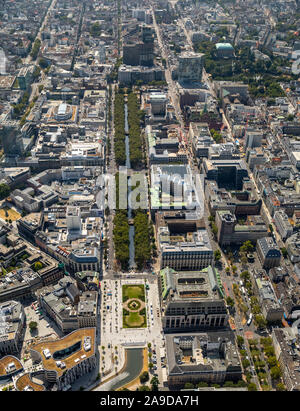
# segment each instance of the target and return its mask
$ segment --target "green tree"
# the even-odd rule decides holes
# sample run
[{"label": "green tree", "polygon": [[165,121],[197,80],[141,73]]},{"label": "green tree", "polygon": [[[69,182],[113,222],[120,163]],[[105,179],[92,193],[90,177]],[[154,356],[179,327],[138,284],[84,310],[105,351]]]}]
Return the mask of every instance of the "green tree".
[{"label": "green tree", "polygon": [[34,267],[34,271],[36,271],[36,272],[42,269],[43,268],[43,264],[41,262],[37,261],[36,263],[35,261]]},{"label": "green tree", "polygon": [[271,356],[269,357],[268,357],[267,361],[268,365],[270,368],[276,366],[277,364],[277,360],[275,356]]},{"label": "green tree", "polygon": [[244,271],[240,274],[240,278],[245,282],[250,279],[250,275],[248,271]]},{"label": "green tree", "polygon": [[240,247],[240,251],[243,252],[249,252],[253,251],[254,247],[250,240],[249,240],[245,242],[244,242],[242,246]]},{"label": "green tree", "polygon": [[268,346],[264,347],[264,352],[267,357],[270,357],[275,355],[275,351],[273,346]]},{"label": "green tree", "polygon": [[41,44],[41,42],[38,38],[34,43],[31,53],[32,54],[30,54],[33,60],[36,60],[36,58],[39,52]]},{"label": "green tree", "polygon": [[2,200],[6,198],[10,193],[10,188],[7,184],[3,183],[1,183],[0,186],[0,200]]},{"label": "green tree", "polygon": [[226,302],[228,306],[233,307],[234,307],[235,303],[233,299],[229,296],[226,298]]},{"label": "green tree", "polygon": [[234,387],[235,385],[233,381],[226,381],[223,386],[226,387]]},{"label": "green tree", "polygon": [[194,384],[193,384],[189,382],[187,382],[186,384],[185,382],[184,388],[187,389],[194,389]]},{"label": "green tree", "polygon": [[248,386],[248,391],[257,391],[257,387],[255,383],[250,383]]},{"label": "green tree", "polygon": [[215,223],[213,221],[211,226],[212,228],[212,233],[213,233],[215,238],[216,238],[218,231],[218,229]]},{"label": "green tree", "polygon": [[29,328],[31,332],[37,329],[37,322],[33,321],[32,320],[29,324]]},{"label": "green tree", "polygon": [[101,27],[99,23],[100,22],[95,22],[95,23],[91,25],[90,29],[90,33],[93,37],[97,37],[100,36],[101,32]]},{"label": "green tree", "polygon": [[155,375],[151,380],[150,382],[151,386],[151,390],[154,391],[158,391],[159,380],[158,379]]},{"label": "green tree", "polygon": [[258,328],[262,329],[266,328],[267,322],[263,315],[258,314],[258,315],[255,316],[255,321],[258,327]]},{"label": "green tree", "polygon": [[238,335],[237,336],[237,343],[239,347],[242,347],[244,344],[244,338],[242,336]]},{"label": "green tree", "polygon": [[284,384],[282,383],[278,383],[276,386],[276,391],[286,391],[286,388]]},{"label": "green tree", "polygon": [[204,382],[199,382],[197,386],[199,388],[203,388],[208,387],[208,383]]},{"label": "green tree", "polygon": [[218,248],[218,250],[215,250],[214,255],[215,261],[219,261],[221,258],[221,252]]},{"label": "green tree", "polygon": [[143,384],[147,382],[149,379],[149,373],[146,371],[144,371],[140,376],[139,378],[141,383]]},{"label": "green tree", "polygon": [[42,59],[39,59],[39,63],[38,63],[41,68],[44,69],[48,67],[48,63],[44,58],[40,58]]},{"label": "green tree", "polygon": [[248,261],[247,257],[246,256],[242,256],[241,259],[241,261],[244,266],[247,265]]},{"label": "green tree", "polygon": [[275,366],[270,369],[271,378],[274,380],[278,380],[281,376],[281,371],[279,367],[277,366]]},{"label": "green tree", "polygon": [[243,359],[242,362],[243,368],[246,369],[250,366],[250,361],[246,359]]},{"label": "green tree", "polygon": [[140,386],[138,389],[138,391],[150,391],[150,388],[147,386]]},{"label": "green tree", "polygon": [[241,304],[240,309],[241,307],[241,309],[244,313],[245,315],[248,311],[248,306],[245,304]]}]

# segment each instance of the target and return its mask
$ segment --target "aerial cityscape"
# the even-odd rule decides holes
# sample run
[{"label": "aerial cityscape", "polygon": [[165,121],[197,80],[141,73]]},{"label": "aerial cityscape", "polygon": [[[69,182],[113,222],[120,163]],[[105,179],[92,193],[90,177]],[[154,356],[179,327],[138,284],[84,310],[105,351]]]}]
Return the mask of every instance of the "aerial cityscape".
[{"label": "aerial cityscape", "polygon": [[91,391],[98,392],[139,391],[165,392],[242,391],[300,391],[300,0],[0,0],[0,391]]}]

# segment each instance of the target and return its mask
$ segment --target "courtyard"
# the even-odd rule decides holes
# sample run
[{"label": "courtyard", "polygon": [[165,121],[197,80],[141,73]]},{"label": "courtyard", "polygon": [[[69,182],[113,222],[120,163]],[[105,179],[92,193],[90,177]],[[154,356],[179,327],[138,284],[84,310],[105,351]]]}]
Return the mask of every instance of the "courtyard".
[{"label": "courtyard", "polygon": [[1,218],[6,221],[7,219],[7,221],[11,220],[12,221],[16,221],[20,219],[21,218],[21,214],[18,213],[15,209],[7,207],[2,207],[4,208],[0,208],[0,218]]}]

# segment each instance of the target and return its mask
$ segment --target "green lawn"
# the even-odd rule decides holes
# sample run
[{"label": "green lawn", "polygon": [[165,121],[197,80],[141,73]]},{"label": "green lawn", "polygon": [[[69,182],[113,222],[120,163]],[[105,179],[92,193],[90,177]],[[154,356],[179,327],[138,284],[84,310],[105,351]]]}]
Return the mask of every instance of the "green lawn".
[{"label": "green lawn", "polygon": [[143,302],[145,299],[145,290],[144,285],[123,285],[122,287],[123,301],[125,301],[128,299],[134,298],[138,298],[142,300]]},{"label": "green lawn", "polygon": [[146,317],[136,312],[130,312],[129,315],[123,317],[123,327],[126,328],[142,328],[146,327]]},{"label": "green lawn", "polygon": [[[123,328],[143,328],[147,327],[146,312],[145,308],[136,310],[134,312],[130,312],[123,308]],[[136,307],[138,308],[142,307],[140,301],[145,302],[145,289],[144,285],[140,284],[136,285],[127,285],[122,285],[122,297],[123,303],[130,299],[138,299],[135,301],[141,305]]]}]

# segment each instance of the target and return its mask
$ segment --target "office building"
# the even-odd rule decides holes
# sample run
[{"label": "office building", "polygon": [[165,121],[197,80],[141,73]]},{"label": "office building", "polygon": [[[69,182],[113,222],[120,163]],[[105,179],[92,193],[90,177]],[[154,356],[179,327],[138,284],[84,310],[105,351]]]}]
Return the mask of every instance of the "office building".
[{"label": "office building", "polygon": [[79,328],[92,327],[96,327],[97,315],[98,289],[95,291],[87,291],[81,292],[77,285],[77,281],[68,276],[64,276],[56,285],[39,289],[36,293],[36,295],[40,305],[63,333],[68,333]]},{"label": "office building", "polygon": [[173,212],[167,212],[163,213],[157,213],[158,240],[159,244],[160,260],[160,264],[161,268],[168,267],[179,271],[188,270],[200,270],[207,267],[212,264],[213,258],[213,252],[207,231],[201,221],[197,217],[197,213]]},{"label": "office building", "polygon": [[280,265],[281,255],[279,248],[275,242],[272,237],[264,237],[257,240],[257,253],[261,263],[264,269],[269,269],[274,267],[278,267]]},{"label": "office building", "polygon": [[283,308],[277,299],[275,292],[271,283],[268,279],[263,279],[257,278],[256,283],[258,290],[259,294],[259,298],[262,308],[262,312],[264,316],[268,322],[282,322],[284,312]]},{"label": "office building", "polygon": [[298,329],[293,327],[289,328],[277,329],[273,328],[272,333],[272,338],[274,346],[275,352],[276,357],[279,362],[282,373],[283,381],[288,391],[300,391],[300,382],[299,363],[300,359],[299,340]]},{"label": "office building", "polygon": [[226,380],[233,381],[237,381],[241,379],[242,375],[242,370],[239,357],[238,350],[234,341],[235,337],[231,331],[224,332],[218,331],[213,332],[199,333],[190,335],[174,334],[166,335],[166,348],[169,374],[168,375],[168,386],[173,390],[182,389],[187,382],[194,384],[201,382],[205,382],[209,384],[223,384]]},{"label": "office building", "polygon": [[177,272],[167,267],[161,270],[160,275],[160,279],[161,305],[163,309],[162,321],[164,332],[178,332],[204,329],[221,328],[226,326],[228,321],[228,316],[223,296],[222,286],[219,274],[215,268],[210,266],[200,271],[195,271],[187,272],[185,271]]},{"label": "office building", "polygon": [[192,142],[192,147],[194,155],[198,158],[205,158],[203,157],[209,158],[209,149],[214,142],[212,137],[207,123],[201,123],[191,122],[189,128],[189,135]]},{"label": "office building", "polygon": [[25,316],[24,309],[21,303],[14,301],[9,301],[0,304],[0,353],[5,355],[20,351],[21,346],[20,345],[23,334],[24,328]]},{"label": "office building", "polygon": [[96,366],[96,328],[82,328],[69,334],[61,339],[55,340],[45,340],[41,342],[34,343],[29,346],[31,356],[34,363],[41,363],[43,373],[46,380],[49,384],[56,384],[58,390],[62,390],[71,384],[80,377],[92,371]]},{"label": "office building", "polygon": [[204,61],[204,54],[200,53],[188,52],[183,52],[178,58],[178,81],[181,83],[196,83],[202,81],[202,76]]},{"label": "office building", "polygon": [[232,244],[243,244],[244,242],[249,240],[255,242],[260,238],[266,237],[268,235],[268,231],[267,227],[263,224],[243,225],[238,224],[236,216],[230,212],[225,210],[217,210],[215,219],[218,230],[217,236],[218,242],[220,246],[224,246]]},{"label": "office building", "polygon": [[293,234],[293,227],[290,222],[288,217],[284,210],[279,210],[274,212],[274,222],[277,229],[281,237],[284,241]]},{"label": "office building", "polygon": [[24,147],[22,134],[18,122],[8,122],[8,123],[0,125],[0,141],[5,155],[9,157],[10,156],[22,156],[24,152]]},{"label": "office building", "polygon": [[151,93],[150,94],[150,99],[151,111],[154,116],[156,115],[161,116],[165,116],[166,112],[167,97],[166,94],[159,92]]},{"label": "office building", "polygon": [[137,33],[132,37],[126,38],[123,45],[123,64],[127,65],[136,66],[145,66],[149,67],[153,66],[154,56],[154,32],[152,27],[145,24],[140,25]]},{"label": "office building", "polygon": [[260,147],[262,144],[263,132],[259,130],[248,130],[246,131],[245,140],[245,148],[249,148],[252,149],[258,147]]},{"label": "office building", "polygon": [[204,159],[202,166],[203,171],[207,180],[215,180],[219,187],[224,187],[228,188],[231,187],[236,189],[241,190],[243,186],[243,180],[248,177],[248,173],[246,165],[244,161],[239,159],[235,160],[212,160]]}]

